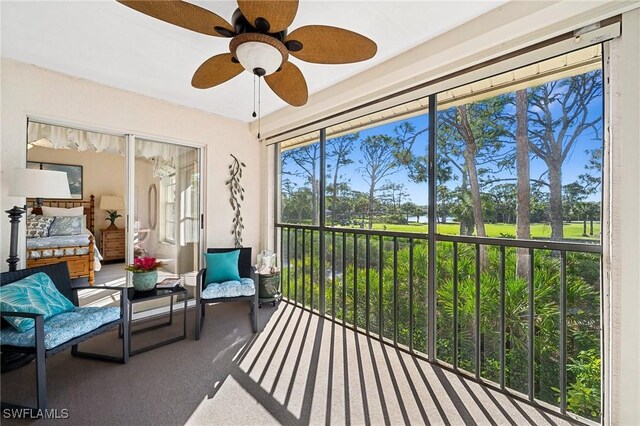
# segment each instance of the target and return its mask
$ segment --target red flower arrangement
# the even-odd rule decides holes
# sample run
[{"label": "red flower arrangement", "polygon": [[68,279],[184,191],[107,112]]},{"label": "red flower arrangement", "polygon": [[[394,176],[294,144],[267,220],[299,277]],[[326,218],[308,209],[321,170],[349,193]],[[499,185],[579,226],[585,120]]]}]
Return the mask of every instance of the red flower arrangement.
[{"label": "red flower arrangement", "polygon": [[125,266],[125,270],[137,273],[149,272],[157,270],[157,268],[163,266],[165,262],[159,261],[153,257],[139,257],[134,259],[134,263]]}]

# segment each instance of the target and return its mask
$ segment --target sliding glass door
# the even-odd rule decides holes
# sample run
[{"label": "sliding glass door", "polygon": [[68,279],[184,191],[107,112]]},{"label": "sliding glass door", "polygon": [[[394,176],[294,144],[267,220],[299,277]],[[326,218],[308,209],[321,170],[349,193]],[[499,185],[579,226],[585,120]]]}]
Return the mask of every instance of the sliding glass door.
[{"label": "sliding glass door", "polygon": [[133,141],[133,170],[131,177],[133,195],[132,206],[129,211],[133,218],[130,222],[131,230],[130,241],[132,245],[129,255],[134,258],[150,256],[162,261],[164,265],[159,271],[158,281],[168,278],[181,278],[189,288],[195,284],[195,276],[198,272],[201,249],[201,226],[200,187],[201,183],[200,162],[200,149],[192,147],[138,138]]}]

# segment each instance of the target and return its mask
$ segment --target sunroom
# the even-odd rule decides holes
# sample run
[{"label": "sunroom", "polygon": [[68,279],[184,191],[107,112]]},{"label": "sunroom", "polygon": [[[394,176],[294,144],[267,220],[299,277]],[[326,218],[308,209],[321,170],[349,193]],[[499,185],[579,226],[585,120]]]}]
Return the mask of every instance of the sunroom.
[{"label": "sunroom", "polygon": [[[449,12],[468,4],[470,17],[435,27],[442,29],[369,67],[355,68],[327,86],[309,84],[309,100],[303,107],[288,107],[249,77],[232,84],[248,98],[214,105],[215,89],[180,99],[170,90],[163,94],[152,82],[168,76],[130,63],[131,79],[98,73],[94,64],[84,69],[61,48],[58,63],[34,47],[34,39],[19,32],[31,12],[36,23],[74,11],[73,3],[42,5],[44,12],[11,2],[3,4],[2,121],[2,198],[5,207],[29,204],[12,191],[14,169],[30,163],[72,164],[74,132],[108,135],[112,157],[120,159],[122,189],[102,191],[121,194],[122,263],[130,263],[143,252],[165,260],[160,278],[178,276],[187,290],[183,306],[153,304],[132,315],[140,323],[161,321],[169,311],[177,319],[169,327],[133,338],[154,348],[120,366],[77,358],[66,352],[47,361],[48,410],[44,415],[72,423],[177,424],[397,424],[637,424],[640,420],[638,388],[640,346],[637,281],[640,249],[639,135],[640,10],[635,2],[597,2],[407,3],[402,18],[430,7]],[[252,263],[263,249],[275,253],[282,301],[258,308],[258,332],[254,334],[243,303],[207,305],[199,341],[193,335],[198,269],[205,267],[206,248],[234,246],[252,247]],[[113,278],[104,272],[122,268],[118,260],[96,275],[94,289],[80,291],[81,304],[115,306],[120,302],[100,290],[101,285],[132,286],[130,273]],[[35,392],[31,365],[3,374],[2,399],[29,401]],[[123,18],[138,35],[158,30],[120,5],[79,4],[77,14],[101,5],[108,21]],[[359,14],[363,28],[390,28],[395,19],[380,16],[399,6],[382,2]],[[350,14],[366,2],[300,3],[324,19],[343,6]],[[118,332],[112,331],[86,345],[99,351],[118,353]],[[27,267],[30,253],[22,229],[18,243],[19,268]],[[52,27],[45,48],[56,49],[70,34]],[[2,257],[10,257],[9,220],[2,223]],[[184,327],[186,338],[160,348],[154,344]],[[177,55],[188,39],[179,39],[167,49]],[[236,187],[230,184],[236,166],[244,172]],[[158,151],[171,151],[171,161],[158,161]],[[3,410],[3,420],[27,415]],[[228,206],[235,187],[243,196]],[[195,2],[213,11],[219,3]],[[433,18],[411,19],[428,27]],[[201,43],[178,56],[205,49]],[[95,57],[83,49],[76,57]],[[85,164],[85,186],[91,185]],[[99,170],[107,183],[109,170]]]}]

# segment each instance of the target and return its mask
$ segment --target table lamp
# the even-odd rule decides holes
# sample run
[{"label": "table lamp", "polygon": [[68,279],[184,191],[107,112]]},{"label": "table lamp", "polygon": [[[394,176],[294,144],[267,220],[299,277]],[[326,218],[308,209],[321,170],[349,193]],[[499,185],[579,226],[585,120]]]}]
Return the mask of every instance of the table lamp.
[{"label": "table lamp", "polygon": [[[71,198],[68,179],[66,172],[34,169],[19,168],[13,170],[10,176],[9,196],[32,198],[36,198],[36,202],[38,206],[42,205],[43,198]],[[15,205],[11,210],[7,210],[11,225],[10,242],[10,249],[7,261],[9,265],[9,271],[16,271],[19,260],[17,254],[19,225],[21,217],[26,210]]]},{"label": "table lamp", "polygon": [[115,220],[119,217],[123,217],[117,212],[124,210],[124,199],[122,196],[104,195],[100,199],[100,210],[106,210],[109,216],[109,217],[104,220],[109,220],[111,223],[107,229],[112,230],[118,229],[115,224]]}]

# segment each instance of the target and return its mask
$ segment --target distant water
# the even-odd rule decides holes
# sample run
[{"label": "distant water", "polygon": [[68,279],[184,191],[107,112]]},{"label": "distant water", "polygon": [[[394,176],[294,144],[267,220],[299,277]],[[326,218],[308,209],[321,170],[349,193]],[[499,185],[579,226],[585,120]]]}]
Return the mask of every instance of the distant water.
[{"label": "distant water", "polygon": [[[418,223],[422,223],[424,224],[428,223],[428,219],[426,215],[424,216],[420,216],[419,219]],[[408,222],[411,223],[416,223],[417,221],[417,217],[415,216],[409,216],[408,218]]]}]

